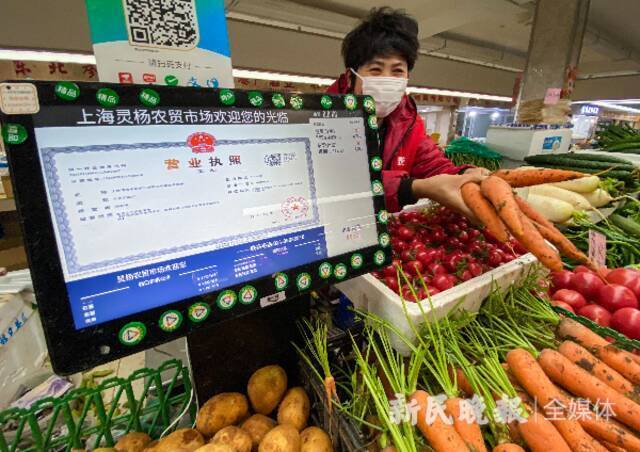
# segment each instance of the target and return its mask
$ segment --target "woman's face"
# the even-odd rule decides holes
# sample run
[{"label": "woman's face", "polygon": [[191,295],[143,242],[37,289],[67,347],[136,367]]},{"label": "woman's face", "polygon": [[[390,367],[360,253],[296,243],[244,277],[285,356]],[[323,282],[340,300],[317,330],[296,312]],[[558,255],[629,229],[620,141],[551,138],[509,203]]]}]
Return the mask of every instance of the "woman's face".
[{"label": "woman's face", "polygon": [[[379,77],[388,77],[409,78],[409,73],[408,66],[406,60],[398,56],[382,57],[377,57],[357,69],[357,73],[362,77],[368,76]],[[356,76],[355,78],[354,94],[358,95],[362,95],[362,80]]]}]

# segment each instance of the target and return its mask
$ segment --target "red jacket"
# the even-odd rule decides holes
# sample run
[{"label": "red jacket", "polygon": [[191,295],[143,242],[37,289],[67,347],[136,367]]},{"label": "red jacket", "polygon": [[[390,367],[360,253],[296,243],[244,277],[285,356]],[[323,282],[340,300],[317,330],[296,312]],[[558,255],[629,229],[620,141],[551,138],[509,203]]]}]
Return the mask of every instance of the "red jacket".
[{"label": "red jacket", "polygon": [[[421,117],[417,113],[417,108],[414,101],[410,97],[405,95],[398,107],[383,120],[381,127],[384,131],[384,142],[382,146],[383,156],[383,170],[382,175],[387,209],[391,212],[399,211],[402,207],[398,194],[402,191],[401,184],[409,184],[413,178],[426,178],[440,174],[459,174],[469,166],[455,166],[445,155],[432,139],[426,135],[424,123]],[[348,94],[348,86],[344,74],[334,84],[329,87],[328,92],[335,94]]]}]

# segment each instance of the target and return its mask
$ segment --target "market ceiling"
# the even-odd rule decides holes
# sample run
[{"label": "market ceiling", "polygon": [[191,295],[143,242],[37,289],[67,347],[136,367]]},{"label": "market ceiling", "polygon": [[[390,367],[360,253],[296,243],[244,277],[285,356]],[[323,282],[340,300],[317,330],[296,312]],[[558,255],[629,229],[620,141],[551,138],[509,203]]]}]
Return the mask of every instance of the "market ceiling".
[{"label": "market ceiling", "polygon": [[[372,7],[388,4],[405,9],[420,21],[422,51],[432,55],[452,58],[518,72],[524,67],[535,2],[531,0],[397,0],[393,2],[386,0],[224,0],[230,19],[260,22],[273,26],[300,26],[328,36],[341,37]],[[91,52],[91,47],[84,0],[3,0],[0,18],[0,47],[26,48]],[[589,23],[581,58],[580,77],[584,78],[598,76],[640,73],[640,30],[637,26],[637,19],[640,15],[640,0],[591,0]]]}]

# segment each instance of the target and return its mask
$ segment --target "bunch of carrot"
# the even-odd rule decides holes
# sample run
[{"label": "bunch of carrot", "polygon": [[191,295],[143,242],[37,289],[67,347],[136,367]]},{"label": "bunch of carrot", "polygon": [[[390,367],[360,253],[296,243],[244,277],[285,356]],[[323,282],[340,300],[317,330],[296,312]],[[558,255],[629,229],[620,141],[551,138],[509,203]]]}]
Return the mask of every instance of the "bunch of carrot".
[{"label": "bunch of carrot", "polygon": [[535,210],[524,200],[516,195],[512,189],[545,183],[554,183],[585,177],[583,173],[573,171],[549,169],[522,169],[520,170],[500,170],[495,172],[480,183],[468,182],[461,187],[461,194],[464,202],[495,238],[502,242],[506,242],[511,234],[524,247],[537,257],[541,263],[553,271],[560,271],[563,266],[559,253],[545,242],[549,241],[564,255],[596,270],[596,266],[563,235],[555,226]]}]

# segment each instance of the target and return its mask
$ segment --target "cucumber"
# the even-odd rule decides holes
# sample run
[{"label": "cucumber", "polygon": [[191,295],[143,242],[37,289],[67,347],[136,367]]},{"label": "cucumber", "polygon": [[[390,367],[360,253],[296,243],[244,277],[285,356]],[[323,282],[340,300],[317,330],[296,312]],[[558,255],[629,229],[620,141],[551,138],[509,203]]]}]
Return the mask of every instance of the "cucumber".
[{"label": "cucumber", "polygon": [[639,238],[640,238],[640,224],[629,218],[622,216],[618,214],[612,214],[609,218],[612,223],[627,233]]},{"label": "cucumber", "polygon": [[604,161],[595,161],[574,159],[573,157],[568,157],[567,154],[559,154],[557,155],[537,155],[525,157],[525,162],[531,164],[544,165],[548,164],[575,167],[577,172],[582,168],[592,169],[602,171],[612,168],[616,171],[624,171],[631,172],[636,168],[630,163],[616,163]]},{"label": "cucumber", "polygon": [[625,159],[604,154],[599,154],[591,153],[587,154],[581,153],[571,153],[569,154],[561,154],[573,159],[591,161],[606,162],[623,164],[628,165],[633,165],[631,161]]},{"label": "cucumber", "polygon": [[635,149],[640,148],[640,137],[638,137],[638,140],[634,142],[630,142],[618,143],[611,145],[607,146],[606,149],[611,152],[615,152],[620,151],[627,149]]}]

